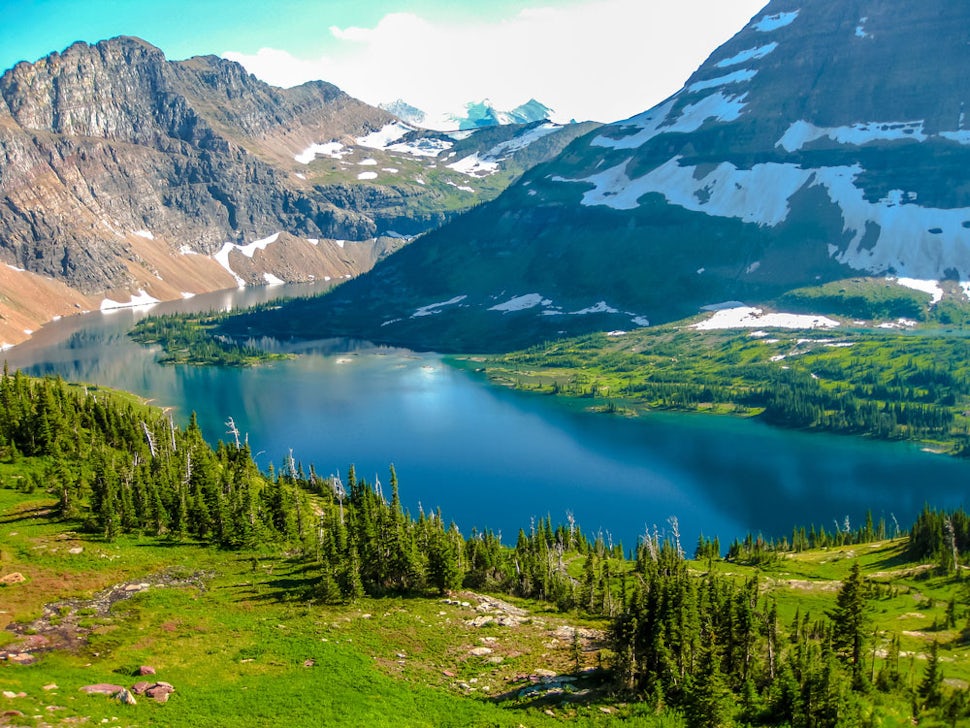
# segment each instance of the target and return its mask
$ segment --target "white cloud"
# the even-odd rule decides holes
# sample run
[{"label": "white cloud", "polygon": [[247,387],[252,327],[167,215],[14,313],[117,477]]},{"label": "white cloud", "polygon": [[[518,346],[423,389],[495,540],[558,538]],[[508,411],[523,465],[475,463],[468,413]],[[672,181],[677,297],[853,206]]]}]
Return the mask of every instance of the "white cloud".
[{"label": "white cloud", "polygon": [[492,23],[432,20],[406,12],[386,14],[373,28],[331,26],[331,37],[320,42],[324,52],[316,59],[299,59],[283,49],[264,48],[254,55],[226,51],[224,57],[241,62],[252,73],[274,85],[290,86],[314,79],[326,80],[370,104],[402,98],[432,114],[460,109],[464,102],[489,98],[500,108],[510,108],[534,97],[556,110],[561,117],[613,121],[641,112],[680,88],[691,72],[720,44],[744,26],[764,0],[683,0],[677,4],[652,0],[593,0],[564,7],[540,7],[522,10],[512,17]]}]

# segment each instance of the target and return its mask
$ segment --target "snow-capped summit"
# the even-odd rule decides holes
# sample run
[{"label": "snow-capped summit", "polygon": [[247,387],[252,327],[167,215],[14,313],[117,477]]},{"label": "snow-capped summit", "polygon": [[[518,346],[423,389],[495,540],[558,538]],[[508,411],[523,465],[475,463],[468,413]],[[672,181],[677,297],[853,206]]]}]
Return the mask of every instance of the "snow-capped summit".
[{"label": "snow-capped summit", "polygon": [[560,120],[552,109],[533,98],[528,101],[510,110],[500,110],[488,99],[466,103],[461,110],[438,113],[428,113],[401,99],[392,102],[379,104],[381,108],[395,115],[405,122],[428,129],[443,131],[468,130],[501,125],[526,124],[547,120],[566,123],[571,120]]}]

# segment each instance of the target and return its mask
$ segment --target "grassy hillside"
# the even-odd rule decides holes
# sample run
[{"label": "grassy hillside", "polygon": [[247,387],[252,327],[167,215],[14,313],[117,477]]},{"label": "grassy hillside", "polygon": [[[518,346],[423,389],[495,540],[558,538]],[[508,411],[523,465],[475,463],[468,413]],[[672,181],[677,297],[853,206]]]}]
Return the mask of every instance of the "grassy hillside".
[{"label": "grassy hillside", "polygon": [[[586,536],[574,522],[554,527],[546,518],[519,532],[515,545],[502,544],[491,532],[464,534],[437,514],[403,512],[392,467],[388,494],[346,472],[346,485],[285,461],[278,472],[259,473],[242,443],[207,447],[193,422],[185,431],[126,395],[5,373],[0,382],[0,627],[0,684],[6,721],[34,725],[36,719],[160,725],[436,725],[607,724],[630,719],[641,725],[865,725],[951,724],[969,717],[970,635],[964,564],[970,556],[970,517],[926,510],[908,534],[871,521],[855,531],[793,530],[791,540],[736,539],[728,548],[702,537],[690,561],[682,551],[676,528],[644,538],[631,554]],[[176,691],[163,703],[118,692],[143,680],[170,683]],[[114,695],[87,695],[81,688],[102,683]]]}]

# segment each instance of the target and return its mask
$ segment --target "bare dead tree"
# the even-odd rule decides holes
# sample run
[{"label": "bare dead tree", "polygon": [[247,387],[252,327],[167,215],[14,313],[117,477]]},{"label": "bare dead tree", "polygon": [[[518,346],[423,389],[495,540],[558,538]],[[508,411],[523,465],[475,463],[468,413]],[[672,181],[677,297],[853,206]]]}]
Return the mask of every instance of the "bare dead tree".
[{"label": "bare dead tree", "polygon": [[156,448],[153,435],[150,429],[145,421],[142,421],[141,423],[147,442],[149,446],[151,455],[153,459],[156,457]]},{"label": "bare dead tree", "polygon": [[240,433],[232,417],[229,417],[225,423],[227,427],[227,434],[233,435],[236,449],[241,449],[240,437]]}]

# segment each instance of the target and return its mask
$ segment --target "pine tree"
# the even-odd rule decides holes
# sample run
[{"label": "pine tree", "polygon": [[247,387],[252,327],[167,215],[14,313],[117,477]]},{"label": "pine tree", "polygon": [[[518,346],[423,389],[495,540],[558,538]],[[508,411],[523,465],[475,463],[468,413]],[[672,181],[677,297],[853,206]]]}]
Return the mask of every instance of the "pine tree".
[{"label": "pine tree", "polygon": [[934,708],[939,706],[942,701],[943,672],[940,666],[938,642],[934,640],[931,647],[931,651],[924,672],[924,676],[917,692],[922,701],[922,707],[927,708]]},{"label": "pine tree", "polygon": [[829,613],[832,623],[832,644],[840,659],[849,667],[852,674],[854,687],[860,687],[865,679],[864,660],[865,645],[868,633],[868,603],[865,583],[858,560],[853,565],[849,576],[843,583],[837,596],[835,609]]}]

